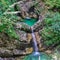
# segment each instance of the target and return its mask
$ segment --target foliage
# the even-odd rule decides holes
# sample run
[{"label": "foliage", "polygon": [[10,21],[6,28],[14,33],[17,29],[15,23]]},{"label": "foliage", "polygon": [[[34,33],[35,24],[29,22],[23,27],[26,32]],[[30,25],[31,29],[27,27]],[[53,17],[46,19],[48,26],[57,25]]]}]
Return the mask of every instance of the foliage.
[{"label": "foliage", "polygon": [[[18,37],[14,29],[13,24],[15,24],[15,23],[18,19],[16,15],[4,15],[4,13],[9,7],[9,6],[15,2],[17,1],[15,0],[0,0],[0,32],[3,32],[8,34],[9,36],[14,38],[18,38]],[[14,10],[13,8],[12,11]]]},{"label": "foliage", "polygon": [[60,0],[44,0],[45,4],[50,7],[51,7],[51,8],[55,6],[55,7],[59,8],[57,7],[60,7]]},{"label": "foliage", "polygon": [[19,37],[17,36],[13,26],[14,22],[15,21],[11,21],[10,16],[8,19],[8,16],[3,16],[1,17],[0,18],[0,32],[2,32],[7,33],[10,37],[17,38]]},{"label": "foliage", "polygon": [[[4,13],[6,10],[7,8],[8,10],[9,6],[15,2],[17,1],[15,0],[0,0],[0,15]],[[12,10],[13,10],[13,9],[12,8]]]},{"label": "foliage", "polygon": [[42,32],[42,36],[44,40],[44,43],[48,46],[53,45],[51,44],[59,43],[60,41],[60,14],[58,12],[54,13],[54,14],[49,16],[48,18],[48,15],[44,21],[45,23],[45,27],[43,28],[41,34]]}]

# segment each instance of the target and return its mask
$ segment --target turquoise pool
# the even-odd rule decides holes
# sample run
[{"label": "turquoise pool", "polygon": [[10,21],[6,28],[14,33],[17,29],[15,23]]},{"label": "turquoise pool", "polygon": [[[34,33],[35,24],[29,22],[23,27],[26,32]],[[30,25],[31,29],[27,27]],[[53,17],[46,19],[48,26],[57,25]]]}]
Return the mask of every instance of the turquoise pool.
[{"label": "turquoise pool", "polygon": [[24,23],[28,24],[29,26],[33,26],[37,21],[37,19],[33,18],[29,18],[31,19],[24,19]]}]

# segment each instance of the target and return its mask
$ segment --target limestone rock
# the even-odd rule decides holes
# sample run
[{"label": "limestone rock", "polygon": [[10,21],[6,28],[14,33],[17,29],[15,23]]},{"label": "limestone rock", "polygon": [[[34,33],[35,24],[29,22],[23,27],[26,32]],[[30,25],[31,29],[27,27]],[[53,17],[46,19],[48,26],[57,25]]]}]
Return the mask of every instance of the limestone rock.
[{"label": "limestone rock", "polygon": [[30,48],[26,48],[26,54],[29,54],[33,52],[33,48],[32,47]]},{"label": "limestone rock", "polygon": [[21,57],[16,57],[15,60],[23,60],[24,56],[19,56]]},{"label": "limestone rock", "polygon": [[4,45],[4,43],[0,37],[0,47],[3,47]]},{"label": "limestone rock", "polygon": [[1,58],[0,56],[0,60],[14,60],[16,59],[11,57],[7,58]]},{"label": "limestone rock", "polygon": [[29,32],[27,35],[27,41],[29,44],[32,39],[32,36]]},{"label": "limestone rock", "polygon": [[30,29],[30,27],[26,24],[23,22],[17,22],[15,26],[16,29],[21,29],[25,30],[25,31]]},{"label": "limestone rock", "polygon": [[24,55],[26,53],[20,50],[14,49],[13,52],[13,54],[17,56],[20,55]]},{"label": "limestone rock", "polygon": [[0,48],[0,56],[4,56],[5,57],[14,55],[13,54],[11,51],[4,48]]},{"label": "limestone rock", "polygon": [[52,52],[51,50],[46,50],[45,52],[49,54],[53,53]]},{"label": "limestone rock", "polygon": [[25,32],[20,30],[16,30],[16,32],[19,37],[20,41],[27,41],[26,34]]},{"label": "limestone rock", "polygon": [[35,32],[36,39],[38,44],[42,43],[41,42],[41,40],[40,42],[41,38],[38,32]]},{"label": "limestone rock", "polygon": [[2,60],[4,59],[0,57],[0,60]]}]

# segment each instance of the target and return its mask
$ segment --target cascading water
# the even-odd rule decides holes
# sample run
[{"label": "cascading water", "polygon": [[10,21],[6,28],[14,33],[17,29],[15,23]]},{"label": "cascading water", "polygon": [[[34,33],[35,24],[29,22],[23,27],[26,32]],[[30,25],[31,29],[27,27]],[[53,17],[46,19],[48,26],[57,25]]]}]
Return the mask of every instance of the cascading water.
[{"label": "cascading water", "polygon": [[38,57],[38,60],[40,60],[40,53],[38,52],[38,48],[35,35],[32,27],[31,28],[33,41],[33,45],[34,51],[32,55]]},{"label": "cascading water", "polygon": [[44,53],[40,52],[38,52],[38,48],[35,35],[32,27],[31,28],[33,41],[33,49],[34,49],[33,53],[25,57],[24,60],[53,60],[51,57]]},{"label": "cascading water", "polygon": [[31,29],[32,33],[33,43],[34,55],[40,55],[39,51],[38,53],[38,48],[37,44],[36,40],[37,41],[35,36],[32,26]]},{"label": "cascading water", "polygon": [[38,49],[36,39],[33,29],[34,28],[31,28],[32,32],[33,43],[34,47],[34,51],[37,52],[38,52]]}]

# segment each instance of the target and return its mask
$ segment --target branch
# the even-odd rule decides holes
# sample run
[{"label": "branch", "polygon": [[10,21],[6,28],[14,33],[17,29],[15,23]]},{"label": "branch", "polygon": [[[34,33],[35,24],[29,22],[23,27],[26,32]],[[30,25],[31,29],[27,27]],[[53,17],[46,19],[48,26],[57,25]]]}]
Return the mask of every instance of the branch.
[{"label": "branch", "polygon": [[18,2],[17,2],[9,6],[9,7],[6,11],[6,12],[11,8],[15,6],[16,4],[20,4],[22,2],[20,1]]},{"label": "branch", "polygon": [[14,12],[5,12],[4,15],[9,14],[16,14],[22,12],[20,11],[16,11]]}]

